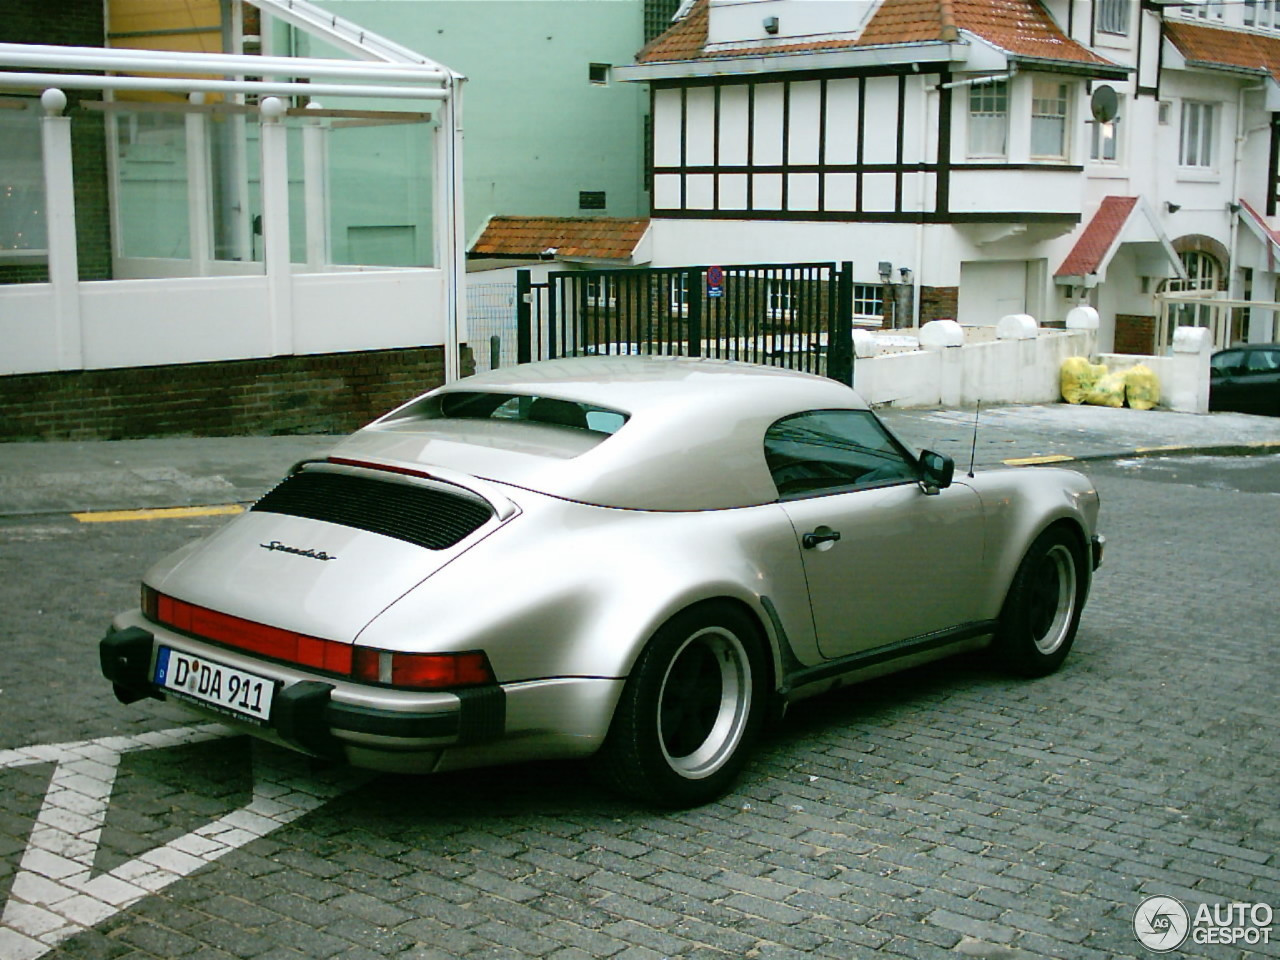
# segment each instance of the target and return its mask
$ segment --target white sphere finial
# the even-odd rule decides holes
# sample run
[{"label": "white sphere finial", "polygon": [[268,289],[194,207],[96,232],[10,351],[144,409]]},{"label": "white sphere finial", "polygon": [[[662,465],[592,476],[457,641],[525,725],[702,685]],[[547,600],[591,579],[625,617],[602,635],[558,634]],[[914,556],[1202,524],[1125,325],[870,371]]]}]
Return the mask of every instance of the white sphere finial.
[{"label": "white sphere finial", "polygon": [[284,116],[287,110],[286,104],[279,98],[270,96],[263,99],[260,104],[260,111],[263,117],[268,120],[277,120]]},{"label": "white sphere finial", "polygon": [[189,93],[188,98],[189,102],[195,105],[200,105],[205,103],[205,93],[197,91]]},{"label": "white sphere finial", "polygon": [[47,116],[59,116],[67,106],[67,98],[65,93],[57,88],[48,88],[42,94],[40,99]]}]

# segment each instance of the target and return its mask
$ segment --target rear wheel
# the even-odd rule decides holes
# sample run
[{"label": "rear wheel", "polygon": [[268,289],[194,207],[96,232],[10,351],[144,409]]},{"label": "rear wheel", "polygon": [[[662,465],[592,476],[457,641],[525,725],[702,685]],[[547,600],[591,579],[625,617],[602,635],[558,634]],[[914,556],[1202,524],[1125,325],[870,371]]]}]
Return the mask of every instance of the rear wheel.
[{"label": "rear wheel", "polygon": [[1087,589],[1087,576],[1078,542],[1067,529],[1056,527],[1042,532],[1032,544],[1017,570],[1001,615],[995,648],[1002,665],[1013,672],[1026,676],[1042,676],[1058,668],[1067,655],[1074,640]]},{"label": "rear wheel", "polygon": [[596,762],[610,787],[662,806],[681,807],[706,803],[723,793],[737,776],[759,731],[765,694],[762,644],[755,625],[746,614],[728,604],[704,604],[680,613],[658,630],[637,660],[618,705],[608,737]]}]

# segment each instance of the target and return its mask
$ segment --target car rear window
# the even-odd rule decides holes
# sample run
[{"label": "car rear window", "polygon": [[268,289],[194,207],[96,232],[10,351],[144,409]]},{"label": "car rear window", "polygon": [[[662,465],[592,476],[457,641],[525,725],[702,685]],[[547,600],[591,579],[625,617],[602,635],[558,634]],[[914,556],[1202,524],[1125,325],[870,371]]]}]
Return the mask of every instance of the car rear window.
[{"label": "car rear window", "polygon": [[456,391],[426,397],[402,410],[394,419],[497,420],[511,422],[524,422],[587,431],[605,436],[616,433],[628,421],[628,413],[581,402],[552,397],[485,392]]}]

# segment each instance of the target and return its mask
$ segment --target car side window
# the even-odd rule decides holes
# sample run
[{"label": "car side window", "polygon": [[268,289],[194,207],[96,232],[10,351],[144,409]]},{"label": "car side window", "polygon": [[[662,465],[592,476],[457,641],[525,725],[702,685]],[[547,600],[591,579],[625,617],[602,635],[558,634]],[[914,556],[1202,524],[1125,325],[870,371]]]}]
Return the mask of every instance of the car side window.
[{"label": "car side window", "polygon": [[870,411],[836,410],[818,410],[790,416],[776,422],[766,432],[764,442],[765,459],[781,498],[789,498],[866,487],[915,481],[918,472],[912,458],[888,433]]},{"label": "car side window", "polygon": [[1254,350],[1249,353],[1247,367],[1249,373],[1275,373],[1280,367],[1280,351]]},{"label": "car side window", "polygon": [[1239,350],[1225,351],[1215,355],[1211,359],[1211,370],[1221,375],[1234,375],[1244,371],[1244,352]]}]

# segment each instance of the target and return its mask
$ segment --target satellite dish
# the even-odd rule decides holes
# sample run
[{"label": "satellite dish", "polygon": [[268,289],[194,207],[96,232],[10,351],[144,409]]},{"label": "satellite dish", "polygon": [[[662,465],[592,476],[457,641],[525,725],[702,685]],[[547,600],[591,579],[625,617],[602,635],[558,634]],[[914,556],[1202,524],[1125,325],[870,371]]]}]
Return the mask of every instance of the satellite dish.
[{"label": "satellite dish", "polygon": [[1091,99],[1091,109],[1093,118],[1100,123],[1108,123],[1115,119],[1118,113],[1119,99],[1115,89],[1109,85],[1100,85],[1094,89]]}]

